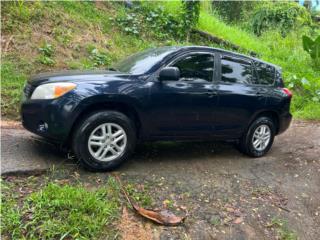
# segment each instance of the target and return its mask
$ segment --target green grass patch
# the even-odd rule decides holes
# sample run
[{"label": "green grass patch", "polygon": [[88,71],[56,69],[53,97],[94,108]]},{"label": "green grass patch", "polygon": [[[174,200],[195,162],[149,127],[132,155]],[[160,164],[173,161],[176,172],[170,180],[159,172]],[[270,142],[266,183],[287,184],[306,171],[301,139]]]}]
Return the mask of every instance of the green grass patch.
[{"label": "green grass patch", "polygon": [[13,192],[12,191],[12,186],[9,184],[5,183],[1,179],[1,228],[2,236],[4,232],[7,236],[9,236],[13,239],[21,239],[21,230],[20,228],[22,220],[21,219],[21,212],[18,205],[18,196]]},{"label": "green grass patch", "polygon": [[297,240],[298,238],[295,232],[290,229],[289,229],[288,225],[286,221],[282,219],[274,218],[273,220],[272,218],[271,226],[275,227],[278,234],[280,240]]},{"label": "green grass patch", "polygon": [[2,62],[1,69],[1,110],[7,114],[7,116],[14,118],[18,116],[23,87],[25,82],[27,78],[26,74],[20,71],[19,67],[11,62],[5,62]]},{"label": "green grass patch", "polygon": [[103,239],[108,239],[113,237],[116,232],[115,223],[117,219],[120,206],[119,195],[119,187],[113,178],[109,178],[109,180],[105,187],[101,187],[96,190],[89,190],[80,185],[73,186],[69,185],[61,185],[50,183],[42,189],[27,196],[20,208],[15,197],[9,194],[2,195],[1,221],[2,235],[15,239]]}]

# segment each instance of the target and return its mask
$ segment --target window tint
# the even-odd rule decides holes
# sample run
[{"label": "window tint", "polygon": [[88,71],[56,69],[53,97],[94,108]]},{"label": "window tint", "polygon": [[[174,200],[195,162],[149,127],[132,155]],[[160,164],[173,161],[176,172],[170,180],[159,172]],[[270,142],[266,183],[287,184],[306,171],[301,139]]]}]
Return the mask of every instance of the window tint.
[{"label": "window tint", "polygon": [[175,63],[172,66],[179,68],[180,72],[180,80],[187,81],[203,82],[204,81],[212,81],[214,64],[214,56],[210,54],[196,54],[192,55],[189,55]]},{"label": "window tint", "polygon": [[260,84],[269,85],[273,84],[274,82],[275,75],[275,71],[274,67],[271,66],[267,64],[263,63],[258,63],[257,61],[256,66],[256,68]]},{"label": "window tint", "polygon": [[254,80],[252,77],[252,67],[250,62],[241,59],[235,58],[223,57],[221,60],[221,64],[222,68],[221,73],[221,79],[223,82],[234,83],[240,83],[249,84],[254,82]]}]

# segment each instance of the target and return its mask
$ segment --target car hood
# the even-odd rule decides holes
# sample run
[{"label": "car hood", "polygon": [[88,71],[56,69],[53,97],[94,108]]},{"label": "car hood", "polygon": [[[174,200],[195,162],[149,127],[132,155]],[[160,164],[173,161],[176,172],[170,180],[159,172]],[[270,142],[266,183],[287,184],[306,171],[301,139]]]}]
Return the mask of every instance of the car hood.
[{"label": "car hood", "polygon": [[66,70],[68,71],[53,72],[47,73],[43,73],[31,76],[28,81],[28,83],[34,85],[38,85],[43,83],[58,82],[69,82],[90,81],[104,81],[109,79],[113,79],[114,80],[128,78],[130,75],[121,72],[105,70],[96,70],[86,71],[70,70]]}]

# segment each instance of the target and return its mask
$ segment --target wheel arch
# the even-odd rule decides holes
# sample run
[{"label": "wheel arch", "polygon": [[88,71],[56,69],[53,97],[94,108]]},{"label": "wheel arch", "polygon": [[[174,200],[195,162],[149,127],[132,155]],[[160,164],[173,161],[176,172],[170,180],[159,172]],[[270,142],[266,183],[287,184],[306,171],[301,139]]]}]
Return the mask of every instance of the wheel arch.
[{"label": "wheel arch", "polygon": [[68,135],[67,139],[66,144],[69,145],[71,144],[72,138],[76,128],[81,124],[81,122],[94,112],[104,111],[108,110],[117,111],[122,113],[132,120],[134,124],[138,140],[141,134],[141,120],[137,110],[131,105],[125,102],[115,101],[107,101],[105,102],[101,102],[89,104],[82,108],[77,115],[73,120],[73,123]]},{"label": "wheel arch", "polygon": [[280,125],[279,126],[280,121],[279,119],[279,115],[276,111],[272,110],[262,110],[254,115],[249,124],[248,127],[252,124],[253,121],[260,117],[268,117],[272,119],[275,125],[275,130],[276,130],[275,134],[277,135],[279,133],[279,129]]}]

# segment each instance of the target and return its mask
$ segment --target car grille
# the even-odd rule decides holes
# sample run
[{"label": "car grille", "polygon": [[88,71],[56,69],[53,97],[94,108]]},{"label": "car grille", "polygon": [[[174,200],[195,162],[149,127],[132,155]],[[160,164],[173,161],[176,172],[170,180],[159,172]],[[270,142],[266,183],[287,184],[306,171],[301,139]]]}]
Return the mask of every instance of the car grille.
[{"label": "car grille", "polygon": [[27,100],[28,99],[31,97],[31,96],[34,90],[34,87],[31,85],[27,83],[24,88],[24,94]]}]

